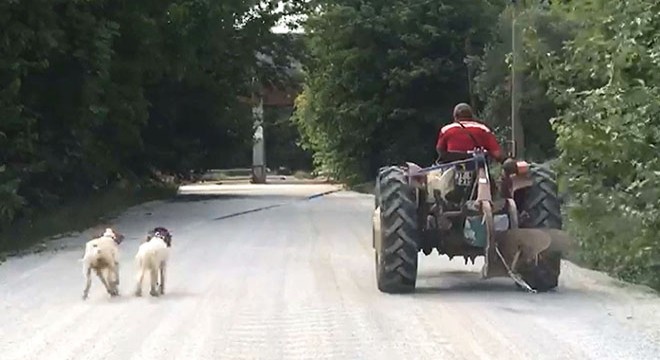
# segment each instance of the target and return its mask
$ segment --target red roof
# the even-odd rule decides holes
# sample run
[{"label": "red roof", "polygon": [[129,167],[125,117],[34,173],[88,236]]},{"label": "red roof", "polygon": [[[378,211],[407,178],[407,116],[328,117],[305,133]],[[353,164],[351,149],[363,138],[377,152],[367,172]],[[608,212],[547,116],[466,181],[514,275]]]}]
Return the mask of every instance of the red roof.
[{"label": "red roof", "polygon": [[[272,87],[262,87],[263,104],[264,106],[285,107],[289,107],[294,105],[294,101],[299,92],[300,91],[291,88],[284,90],[279,89]],[[252,103],[250,99],[246,97],[240,97],[239,99],[243,102]]]},{"label": "red roof", "polygon": [[295,99],[298,94],[298,91],[291,89],[282,90],[274,88],[267,88],[269,87],[263,89],[263,93],[264,103],[265,106],[273,106],[284,107],[293,106]]}]

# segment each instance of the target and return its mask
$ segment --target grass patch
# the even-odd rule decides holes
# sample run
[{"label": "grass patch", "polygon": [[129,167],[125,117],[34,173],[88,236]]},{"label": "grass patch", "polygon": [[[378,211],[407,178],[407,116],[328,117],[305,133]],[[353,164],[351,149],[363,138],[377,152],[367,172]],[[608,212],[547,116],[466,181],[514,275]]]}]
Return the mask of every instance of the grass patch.
[{"label": "grass patch", "polygon": [[312,179],[315,177],[309,172],[301,170],[298,170],[294,172],[293,176],[297,179],[305,180]]},{"label": "grass patch", "polygon": [[240,179],[249,179],[252,175],[252,170],[247,168],[245,169],[237,168],[235,169],[212,169],[207,171],[201,176],[200,180],[205,181],[218,181]]},{"label": "grass patch", "polygon": [[[26,250],[30,249],[34,252],[38,252],[44,248],[43,242],[56,235],[82,231],[119,214],[130,207],[144,202],[172,197],[176,194],[177,187],[171,184],[167,185],[161,184],[152,184],[145,186],[114,187],[106,191],[84,199],[74,199],[56,208],[37,212],[32,216],[18,221],[0,233],[0,262],[8,255],[15,255]],[[42,246],[34,247],[39,242]]]},{"label": "grass patch", "polygon": [[354,185],[348,187],[348,190],[366,194],[374,194],[375,186],[375,181],[370,181],[372,182],[368,182]]}]

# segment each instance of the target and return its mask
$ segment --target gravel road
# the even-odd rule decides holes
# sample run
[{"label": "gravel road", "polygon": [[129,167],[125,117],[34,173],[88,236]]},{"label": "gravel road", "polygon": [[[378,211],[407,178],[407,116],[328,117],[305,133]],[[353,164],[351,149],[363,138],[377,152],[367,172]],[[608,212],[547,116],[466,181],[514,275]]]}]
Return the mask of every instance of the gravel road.
[{"label": "gravel road", "polygon": [[[464,266],[462,258],[451,261],[434,253],[421,259],[417,293],[399,296],[381,294],[376,288],[371,240],[372,196],[342,191],[308,200],[303,197],[332,190],[333,185],[288,185],[227,187],[207,185],[182,188],[184,195],[172,201],[148,203],[131,209],[111,223],[127,236],[122,246],[120,297],[110,299],[95,277],[88,301],[82,301],[83,277],[79,260],[90,231],[50,243],[57,251],[10,259],[0,266],[0,360],[58,359],[162,359],[471,359],[658,359],[660,352],[660,301],[658,296],[642,288],[623,284],[602,274],[564,263],[559,290],[549,294],[529,294],[517,290],[509,279],[479,280],[480,263]],[[166,295],[159,298],[135,298],[130,293],[135,281],[133,255],[148,229],[160,225],[170,228],[174,236]],[[232,217],[228,215],[278,204],[286,205]]]}]

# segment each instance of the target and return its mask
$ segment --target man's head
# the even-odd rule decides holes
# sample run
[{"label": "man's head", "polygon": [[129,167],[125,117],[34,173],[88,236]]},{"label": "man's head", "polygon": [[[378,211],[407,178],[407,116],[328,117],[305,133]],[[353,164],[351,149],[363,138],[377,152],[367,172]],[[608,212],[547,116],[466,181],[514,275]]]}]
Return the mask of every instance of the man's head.
[{"label": "man's head", "polygon": [[473,113],[472,109],[470,105],[466,103],[458,103],[454,108],[453,113],[454,121],[458,121],[464,119],[469,119],[473,118]]}]

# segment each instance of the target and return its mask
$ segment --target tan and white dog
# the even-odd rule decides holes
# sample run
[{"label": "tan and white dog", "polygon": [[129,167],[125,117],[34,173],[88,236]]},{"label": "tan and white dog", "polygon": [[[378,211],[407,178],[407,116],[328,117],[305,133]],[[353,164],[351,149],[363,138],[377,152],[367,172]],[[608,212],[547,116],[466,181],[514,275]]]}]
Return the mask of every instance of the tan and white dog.
[{"label": "tan and white dog", "polygon": [[118,246],[123,240],[125,236],[107,227],[105,231],[101,236],[88,241],[85,245],[85,252],[83,258],[79,261],[83,261],[83,274],[85,277],[85,285],[82,296],[83,300],[87,299],[91,283],[91,271],[94,270],[110,296],[118,296],[119,272],[118,256],[119,252]]}]

